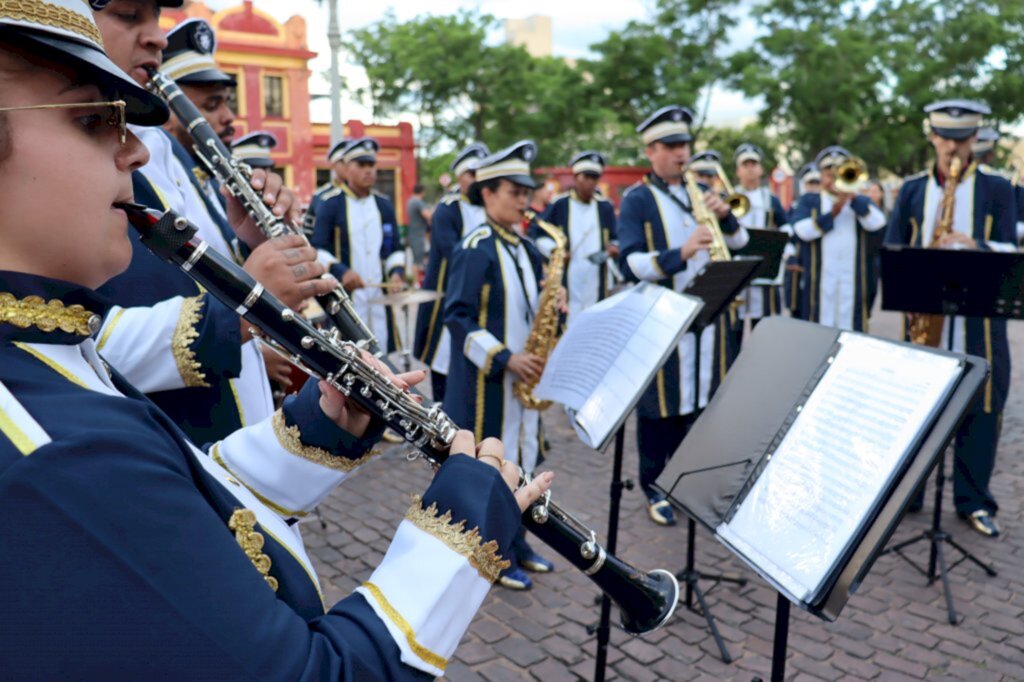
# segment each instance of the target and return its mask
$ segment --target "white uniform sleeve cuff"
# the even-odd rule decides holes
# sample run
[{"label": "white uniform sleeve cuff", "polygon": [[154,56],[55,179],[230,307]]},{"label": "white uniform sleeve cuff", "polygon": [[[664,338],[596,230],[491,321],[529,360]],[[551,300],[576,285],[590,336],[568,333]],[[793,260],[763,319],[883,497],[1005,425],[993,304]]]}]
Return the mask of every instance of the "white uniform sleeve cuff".
[{"label": "white uniform sleeve cuff", "polygon": [[474,529],[467,532],[461,523],[452,525],[450,515],[438,516],[434,506],[424,510],[417,499],[400,525],[383,560],[366,583],[357,589],[365,598],[386,626],[400,650],[403,663],[434,675],[441,675],[487,594],[491,584],[506,563],[497,555],[494,543],[483,543]]},{"label": "white uniform sleeve cuff", "polygon": [[266,505],[285,518],[301,518],[319,504],[326,495],[361,466],[381,452],[375,449],[358,459],[349,459],[303,443],[299,439],[296,427],[287,427],[282,413],[279,409],[272,416],[253,425],[236,431],[212,447],[210,453],[214,460],[239,480]]},{"label": "white uniform sleeve cuff", "polygon": [[485,329],[479,329],[467,335],[463,351],[466,357],[485,374],[489,374],[495,357],[505,346],[495,336]]},{"label": "white uniform sleeve cuff", "polygon": [[317,261],[328,268],[332,265],[341,262],[333,254],[323,249],[317,249]]},{"label": "white uniform sleeve cuff", "polygon": [[198,375],[194,371],[194,358],[187,357],[188,347],[186,336],[194,327],[191,318],[197,311],[184,309],[197,299],[188,299],[178,296],[153,305],[127,308],[115,307],[106,315],[103,326],[97,336],[97,351],[135,387],[144,393],[176,390],[203,383],[200,378],[199,383],[189,384],[187,377],[195,380]]},{"label": "white uniform sleeve cuff", "polygon": [[638,252],[630,254],[627,258],[627,262],[634,275],[640,280],[649,281],[658,281],[666,278],[667,276],[661,268],[657,260],[658,252]]}]

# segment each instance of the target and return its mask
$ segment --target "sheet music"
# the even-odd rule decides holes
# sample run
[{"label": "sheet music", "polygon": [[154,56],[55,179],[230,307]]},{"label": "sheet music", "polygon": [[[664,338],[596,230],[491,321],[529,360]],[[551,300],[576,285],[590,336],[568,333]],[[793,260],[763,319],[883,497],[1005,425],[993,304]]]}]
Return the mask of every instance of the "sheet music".
[{"label": "sheet music", "polygon": [[920,435],[924,433],[956,384],[962,370],[961,360],[845,332],[839,337],[840,350],[730,521],[716,529],[720,536],[796,598],[812,603],[834,566],[870,516],[871,509],[882,502]]},{"label": "sheet music", "polygon": [[577,316],[550,356],[543,376],[533,392],[538,398],[558,402],[570,408],[576,430],[585,444],[596,449],[602,448],[619,422],[633,405],[702,306],[701,300],[655,285],[645,284],[620,293],[596,304]]}]

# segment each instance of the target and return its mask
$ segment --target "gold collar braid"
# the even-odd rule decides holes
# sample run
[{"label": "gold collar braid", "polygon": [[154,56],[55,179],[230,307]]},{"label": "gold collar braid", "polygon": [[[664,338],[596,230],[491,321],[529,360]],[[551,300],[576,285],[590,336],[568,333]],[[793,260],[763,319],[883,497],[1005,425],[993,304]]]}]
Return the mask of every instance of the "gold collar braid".
[{"label": "gold collar braid", "polygon": [[60,6],[41,1],[13,0],[0,0],[0,17],[18,21],[24,21],[38,24],[44,27],[58,28],[78,35],[88,40],[97,46],[103,46],[102,37],[95,23],[86,16]]},{"label": "gold collar braid", "polygon": [[25,329],[34,326],[47,333],[59,330],[87,337],[98,331],[100,324],[100,317],[77,303],[66,307],[62,301],[54,299],[47,302],[41,297],[32,295],[20,300],[6,292],[0,292],[0,323],[7,323],[19,328]]}]

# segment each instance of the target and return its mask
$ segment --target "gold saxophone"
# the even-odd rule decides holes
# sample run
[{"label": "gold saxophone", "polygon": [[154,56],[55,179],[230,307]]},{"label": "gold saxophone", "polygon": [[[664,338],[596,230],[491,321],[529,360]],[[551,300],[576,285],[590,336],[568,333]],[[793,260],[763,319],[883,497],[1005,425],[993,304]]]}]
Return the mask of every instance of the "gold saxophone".
[{"label": "gold saxophone", "polygon": [[718,220],[715,214],[707,208],[704,198],[704,193],[698,184],[695,174],[691,171],[684,170],[686,190],[689,196],[694,218],[698,225],[704,225],[712,235],[712,242],[709,252],[711,261],[728,261],[732,259],[731,253],[727,245]]},{"label": "gold saxophone", "polygon": [[[933,245],[939,237],[952,232],[955,201],[955,192],[959,181],[962,168],[962,161],[958,156],[954,156],[950,162],[949,174],[946,180],[940,207],[940,212],[932,238]],[[913,343],[926,346],[937,347],[941,344],[941,338],[944,321],[944,316],[940,314],[927,314],[919,313],[914,315],[910,323],[909,338]]]},{"label": "gold saxophone", "polygon": [[[528,337],[523,352],[547,359],[559,340],[559,323],[558,294],[562,286],[567,239],[563,232],[556,226],[538,218],[533,211],[527,210],[524,214],[527,220],[533,220],[556,244],[549,257],[548,266],[538,304],[538,308]],[[532,393],[537,382],[519,380],[513,383],[513,393],[527,409],[543,410],[551,406],[551,401],[538,400]]]}]

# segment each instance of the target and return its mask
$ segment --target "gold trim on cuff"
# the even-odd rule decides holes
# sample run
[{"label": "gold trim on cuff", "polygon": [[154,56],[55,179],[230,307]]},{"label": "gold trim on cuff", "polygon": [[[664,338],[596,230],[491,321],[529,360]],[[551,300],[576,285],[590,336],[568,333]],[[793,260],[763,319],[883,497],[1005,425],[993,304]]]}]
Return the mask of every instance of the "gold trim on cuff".
[{"label": "gold trim on cuff", "polygon": [[448,662],[444,657],[431,651],[417,641],[414,630],[408,622],[387,599],[378,586],[371,582],[367,581],[362,585],[371,595],[394,625],[403,633],[409,646],[416,655],[425,662],[444,672]]},{"label": "gold trim on cuff", "polygon": [[278,409],[272,417],[272,424],[274,432],[281,446],[291,453],[318,465],[345,473],[350,473],[355,469],[375,457],[381,454],[381,449],[372,449],[357,459],[350,459],[340,455],[335,455],[324,449],[302,443],[299,427],[287,425],[282,411]]},{"label": "gold trim on cuff", "polygon": [[196,360],[196,356],[191,344],[200,336],[196,328],[202,318],[201,311],[204,302],[203,295],[198,296],[185,298],[182,303],[178,321],[173,334],[171,349],[176,365],[185,387],[190,388],[201,387],[206,388],[210,387],[200,363]]},{"label": "gold trim on cuff", "polygon": [[498,552],[498,544],[493,540],[484,543],[477,528],[466,531],[464,519],[454,524],[450,510],[440,516],[435,502],[425,509],[422,505],[422,498],[418,495],[414,495],[412,504],[404,517],[421,530],[439,539],[455,552],[465,557],[484,579],[491,583],[496,580],[500,572],[510,566],[510,562],[501,558]]}]

